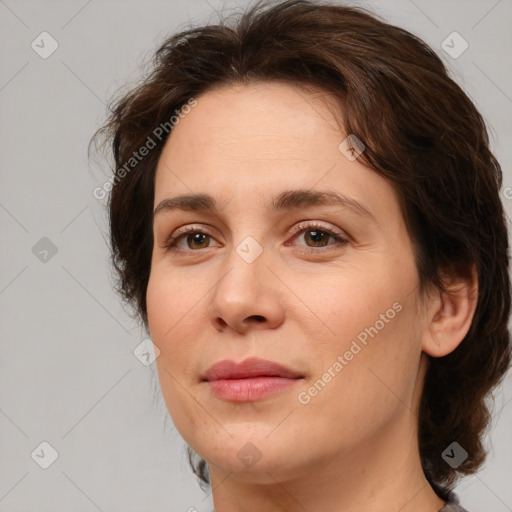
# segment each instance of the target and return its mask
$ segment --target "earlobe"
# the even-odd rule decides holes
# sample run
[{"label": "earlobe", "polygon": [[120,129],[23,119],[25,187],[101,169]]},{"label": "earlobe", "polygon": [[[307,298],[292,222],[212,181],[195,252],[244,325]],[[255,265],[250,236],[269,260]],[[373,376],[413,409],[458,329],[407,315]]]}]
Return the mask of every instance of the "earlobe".
[{"label": "earlobe", "polygon": [[433,357],[442,357],[454,351],[463,340],[470,328],[476,308],[478,296],[478,277],[474,263],[464,275],[445,275],[443,281],[448,293],[440,291],[432,302],[433,306],[430,310],[430,315],[427,319],[422,345],[423,351]]}]

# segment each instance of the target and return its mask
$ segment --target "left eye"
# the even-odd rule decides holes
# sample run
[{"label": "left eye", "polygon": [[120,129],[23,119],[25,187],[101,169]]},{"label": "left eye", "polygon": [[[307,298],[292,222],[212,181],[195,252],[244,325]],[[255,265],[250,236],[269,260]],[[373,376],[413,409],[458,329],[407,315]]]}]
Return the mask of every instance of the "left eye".
[{"label": "left eye", "polygon": [[[312,249],[325,247],[329,245],[335,245],[328,243],[329,239],[333,239],[337,242],[343,245],[347,243],[348,241],[335,232],[322,226],[312,225],[300,227],[296,232],[294,239],[299,238],[302,236],[308,248]],[[313,245],[309,245],[310,242]]]},{"label": "left eye", "polygon": [[300,235],[305,235],[304,240],[306,241],[306,245],[308,244],[308,240],[314,244],[313,247],[322,247],[329,244],[325,243],[329,240],[328,239],[333,237],[334,235],[328,232],[323,230],[314,229],[308,229],[301,232]]}]

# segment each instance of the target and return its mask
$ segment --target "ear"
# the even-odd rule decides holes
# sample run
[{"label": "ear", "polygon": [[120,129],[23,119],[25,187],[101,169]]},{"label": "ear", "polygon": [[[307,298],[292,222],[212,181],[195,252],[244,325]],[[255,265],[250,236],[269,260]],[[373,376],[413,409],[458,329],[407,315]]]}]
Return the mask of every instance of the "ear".
[{"label": "ear", "polygon": [[423,351],[433,357],[442,357],[452,352],[463,340],[470,328],[476,308],[478,296],[478,277],[474,263],[465,273],[456,275],[444,273],[443,282],[449,293],[438,291],[432,297],[428,311],[422,345]]}]

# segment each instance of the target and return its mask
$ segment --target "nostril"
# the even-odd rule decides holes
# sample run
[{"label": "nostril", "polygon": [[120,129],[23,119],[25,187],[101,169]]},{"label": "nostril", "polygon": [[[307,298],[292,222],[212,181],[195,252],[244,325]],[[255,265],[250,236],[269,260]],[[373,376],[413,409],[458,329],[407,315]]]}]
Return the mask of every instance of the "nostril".
[{"label": "nostril", "polygon": [[254,315],[250,318],[254,318],[254,319],[259,322],[263,322],[265,321],[265,317],[264,317],[260,315]]}]

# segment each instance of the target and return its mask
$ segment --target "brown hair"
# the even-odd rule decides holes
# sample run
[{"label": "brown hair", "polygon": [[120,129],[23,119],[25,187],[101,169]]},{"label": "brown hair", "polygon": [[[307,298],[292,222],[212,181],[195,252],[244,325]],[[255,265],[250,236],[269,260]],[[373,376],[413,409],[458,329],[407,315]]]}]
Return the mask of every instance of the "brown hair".
[{"label": "brown hair", "polygon": [[[155,53],[152,72],[136,87],[111,104],[109,119],[93,138],[103,135],[114,156],[113,188],[108,200],[112,261],[118,276],[118,292],[132,305],[147,329],[146,295],[153,244],[152,219],[155,169],[170,129],[163,136],[156,130],[192,98],[216,87],[250,83],[259,80],[282,80],[307,87],[316,87],[332,94],[343,108],[339,115],[346,133],[356,135],[367,147],[358,159],[391,182],[399,193],[402,209],[414,248],[422,292],[433,287],[444,290],[441,271],[463,273],[474,263],[478,276],[478,304],[469,332],[456,350],[442,358],[430,358],[419,413],[419,447],[424,472],[431,485],[451,486],[460,475],[475,473],[487,456],[481,440],[491,418],[485,399],[509,368],[511,353],[507,326],[510,310],[510,284],[508,272],[508,234],[499,192],[502,182],[501,167],[491,152],[484,121],[469,98],[449,76],[440,58],[421,40],[405,30],[386,23],[364,9],[302,0],[259,2],[229,25],[225,22],[186,30],[168,38]],[[469,453],[467,459],[454,470],[440,455],[455,440]],[[127,173],[126,163],[151,137],[155,147]],[[189,462],[202,482],[209,483],[205,460],[193,463],[194,452],[188,447]]]}]

